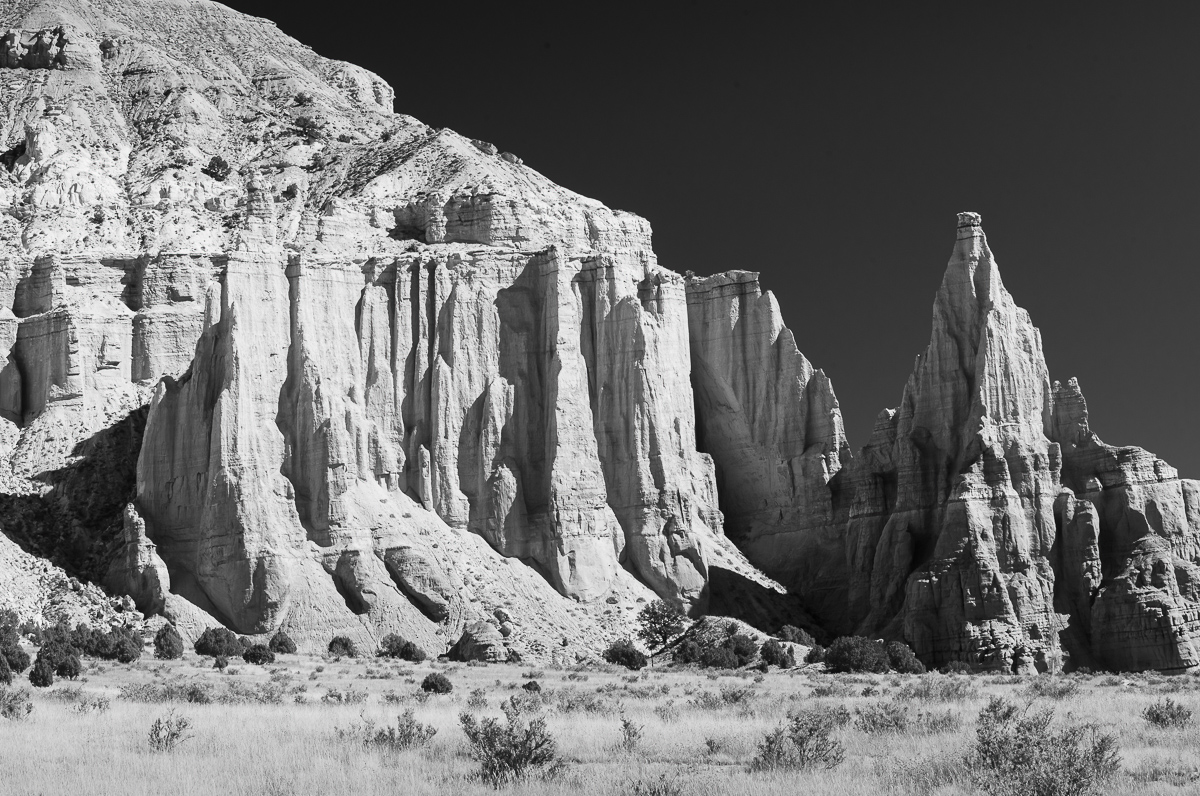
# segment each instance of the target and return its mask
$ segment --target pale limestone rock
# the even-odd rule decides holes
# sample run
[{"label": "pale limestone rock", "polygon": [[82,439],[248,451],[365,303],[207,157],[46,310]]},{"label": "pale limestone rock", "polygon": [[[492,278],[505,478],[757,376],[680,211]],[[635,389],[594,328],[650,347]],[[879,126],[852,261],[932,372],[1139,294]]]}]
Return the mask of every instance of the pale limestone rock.
[{"label": "pale limestone rock", "polygon": [[684,281],[655,264],[647,222],[556,186],[509,154],[391,112],[392,90],[365,70],[321,58],[265,22],[208,2],[66,0],[35,6],[0,2],[0,20],[16,30],[0,48],[10,90],[0,94],[0,132],[9,148],[1,176],[0,271],[0,409],[15,491],[49,499],[32,475],[73,457],[78,443],[152,397],[130,510],[111,508],[109,538],[93,543],[109,583],[133,593],[141,606],[197,628],[209,617],[250,635],[284,627],[313,642],[336,629],[367,643],[394,630],[443,651],[468,623],[503,603],[523,619],[510,641],[536,656],[589,654],[607,637],[626,634],[631,616],[609,617],[605,599],[661,594],[700,610],[708,599],[708,550],[736,569],[745,565],[722,541],[712,461],[696,449]]},{"label": "pale limestone rock", "polygon": [[846,510],[836,504],[832,482],[850,457],[839,407],[829,379],[803,356],[783,321],[775,296],[761,291],[756,273],[733,271],[689,282],[688,289],[692,363],[699,447],[714,458],[727,532],[758,568],[803,594],[809,606],[826,615],[843,610],[847,574],[842,553]]}]

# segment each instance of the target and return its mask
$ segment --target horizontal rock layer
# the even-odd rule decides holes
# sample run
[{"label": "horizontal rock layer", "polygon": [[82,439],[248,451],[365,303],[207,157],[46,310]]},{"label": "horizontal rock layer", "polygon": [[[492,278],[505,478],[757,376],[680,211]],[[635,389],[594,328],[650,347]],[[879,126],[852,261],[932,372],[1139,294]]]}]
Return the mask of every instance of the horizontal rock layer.
[{"label": "horizontal rock layer", "polygon": [[774,298],[749,271],[683,278],[656,263],[647,222],[556,186],[511,153],[392,112],[393,90],[369,71],[323,58],[263,21],[202,0],[3,0],[0,16],[0,414],[1,578],[38,588],[43,599],[0,599],[40,617],[120,614],[67,573],[130,597],[192,634],[218,621],[248,635],[284,628],[312,646],[340,632],[369,645],[389,631],[469,658],[583,656],[628,629],[640,602],[657,596],[773,627],[785,623],[906,639],[928,665],[963,659],[980,668],[1021,671],[1077,665],[1178,670],[1199,664],[1200,488],[1142,449],[1108,447],[1093,434],[1078,384],[1051,382],[1036,328],[1005,289],[976,214],[961,214],[953,255],[934,303],[933,331],[896,408],[879,414],[871,440],[852,457],[831,381],[802,355]]}]

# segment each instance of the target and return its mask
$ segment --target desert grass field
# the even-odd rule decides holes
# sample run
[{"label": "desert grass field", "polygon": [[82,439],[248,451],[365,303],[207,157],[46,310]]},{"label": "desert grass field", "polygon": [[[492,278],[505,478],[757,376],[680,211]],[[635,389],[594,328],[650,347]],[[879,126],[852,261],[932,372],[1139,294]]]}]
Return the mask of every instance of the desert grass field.
[{"label": "desert grass field", "polygon": [[[609,665],[561,669],[502,664],[474,665],[287,655],[264,667],[235,663],[223,672],[189,651],[182,660],[160,661],[147,656],[131,666],[89,661],[81,678],[34,690],[22,676],[12,687],[29,690],[34,709],[27,717],[0,721],[0,793],[84,796],[210,796],[217,794],[356,796],[407,794],[491,794],[498,790],[482,778],[459,720],[460,713],[500,717],[500,702],[522,693],[540,702],[561,763],[551,777],[533,776],[502,784],[498,792],[526,794],[629,794],[639,796],[821,794],[966,794],[979,792],[964,761],[971,754],[979,712],[996,695],[1032,709],[1054,708],[1056,726],[1090,725],[1117,738],[1121,770],[1098,789],[1102,794],[1200,794],[1200,732],[1194,724],[1162,730],[1142,717],[1146,707],[1167,698],[1190,709],[1200,708],[1200,677],[1139,675],[1036,677],[945,675],[832,675],[812,666],[763,674],[654,666],[635,673]],[[764,736],[797,711],[842,706],[851,717],[831,735],[844,749],[844,760],[834,768],[751,770]],[[437,729],[426,745],[403,751],[361,742],[364,723],[393,724],[409,708],[417,721]],[[185,717],[190,724],[186,737],[170,750],[154,750],[148,736],[156,719]],[[451,694],[425,695],[419,685],[430,672],[442,672],[453,685]],[[902,730],[878,721],[880,705],[905,713],[910,721]],[[525,687],[536,680],[541,690],[533,695]]]}]

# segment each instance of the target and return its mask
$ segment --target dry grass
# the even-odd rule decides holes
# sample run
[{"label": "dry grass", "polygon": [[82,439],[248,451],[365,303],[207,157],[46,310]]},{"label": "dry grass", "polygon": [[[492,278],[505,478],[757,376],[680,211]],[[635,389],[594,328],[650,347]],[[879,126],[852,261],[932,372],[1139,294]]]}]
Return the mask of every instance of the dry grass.
[{"label": "dry grass", "polygon": [[[484,691],[488,706],[474,711],[499,716],[499,702],[523,691],[530,667],[392,663],[373,660],[330,661],[308,656],[282,656],[275,667],[236,666],[237,674],[221,674],[208,668],[210,661],[190,655],[184,661],[92,666],[75,694],[33,689],[34,711],[22,722],[0,720],[0,754],[4,793],[115,796],[210,796],[214,794],[369,796],[373,794],[486,794],[496,792],[479,778],[457,718],[474,690]],[[961,761],[972,740],[977,713],[992,694],[1020,700],[1031,692],[1030,678],[973,677],[971,689],[946,691],[953,698],[930,703],[937,689],[912,697],[916,677],[836,676],[802,670],[769,674],[759,682],[748,676],[712,676],[700,670],[651,670],[635,679],[625,670],[595,669],[580,673],[543,668],[539,680],[551,730],[567,766],[556,780],[521,782],[502,792],[528,794],[787,794],[967,794],[973,792]],[[1057,700],[1039,700],[1074,721],[1093,722],[1119,737],[1124,770],[1105,792],[1125,794],[1200,793],[1200,729],[1161,730],[1141,718],[1144,708],[1165,695],[1190,708],[1200,708],[1200,677],[1078,677],[1079,691]],[[798,708],[842,705],[852,714],[896,698],[914,710],[948,712],[959,719],[958,729],[937,730],[915,721],[907,731],[863,733],[852,720],[835,732],[846,751],[845,763],[833,770],[750,773],[748,766],[762,737]],[[407,709],[438,731],[427,746],[395,753],[339,738],[337,731],[365,718],[391,724]],[[210,693],[272,694],[281,704],[147,703],[118,698],[131,685],[189,682],[208,684]],[[172,709],[191,720],[191,738],[169,753],[152,751],[147,736],[152,723]],[[432,670],[447,674],[455,688],[450,695],[416,698],[421,679]],[[366,692],[362,704],[332,704],[321,699],[330,690]],[[632,751],[622,746],[622,717],[643,730]],[[108,710],[76,710],[79,701],[110,698]],[[814,697],[835,682],[838,696]]]}]

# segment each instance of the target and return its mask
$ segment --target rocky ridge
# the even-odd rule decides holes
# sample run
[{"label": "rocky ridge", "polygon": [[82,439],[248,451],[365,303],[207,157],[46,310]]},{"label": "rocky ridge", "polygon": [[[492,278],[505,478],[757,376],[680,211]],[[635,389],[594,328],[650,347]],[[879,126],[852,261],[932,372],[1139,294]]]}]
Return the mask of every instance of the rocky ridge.
[{"label": "rocky ridge", "polygon": [[[283,628],[311,647],[340,632],[367,646],[396,631],[433,650],[488,657],[584,658],[627,629],[639,604],[655,595],[771,628],[785,623],[905,639],[928,665],[963,659],[980,669],[1049,670],[1075,665],[1178,670],[1199,664],[1193,640],[1200,611],[1197,486],[1142,449],[1105,446],[1092,432],[1078,384],[1050,382],[1037,329],[1004,288],[977,215],[961,214],[954,252],[935,301],[933,332],[896,409],[880,413],[871,441],[852,457],[831,381],[802,355],[775,302],[750,271],[684,278],[656,263],[648,222],[558,187],[510,153],[392,112],[393,89],[367,70],[323,58],[264,21],[204,0],[3,0],[0,8],[0,350],[0,583],[43,565],[56,584],[78,575],[193,633],[218,622],[252,636]],[[22,614],[54,617],[121,608],[56,587],[61,599],[11,602]]]}]

